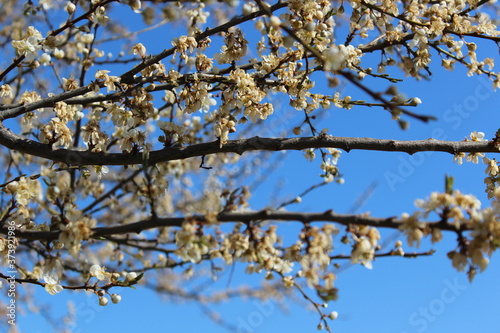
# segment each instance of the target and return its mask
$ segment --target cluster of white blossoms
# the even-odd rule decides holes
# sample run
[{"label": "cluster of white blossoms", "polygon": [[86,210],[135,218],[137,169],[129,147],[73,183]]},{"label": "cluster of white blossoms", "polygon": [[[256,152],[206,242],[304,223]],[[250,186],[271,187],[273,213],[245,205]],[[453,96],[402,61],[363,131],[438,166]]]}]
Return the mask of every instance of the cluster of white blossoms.
[{"label": "cluster of white blossoms", "polygon": [[93,84],[93,88],[95,92],[99,92],[100,90],[100,86],[98,85],[102,84],[106,87],[108,92],[115,91],[118,89],[117,86],[118,85],[120,81],[120,77],[107,75],[111,71],[107,70],[98,70],[95,75],[96,80],[98,81]]},{"label": "cluster of white blossoms", "polygon": [[[209,227],[204,227],[194,221],[186,220],[183,225],[181,230],[176,231],[175,238],[177,247],[176,254],[184,260],[196,263],[201,261],[204,257],[209,258],[215,263],[217,259],[221,259],[229,265],[239,262],[246,263],[246,272],[250,274],[265,272],[266,278],[271,279],[274,273],[280,275],[285,286],[290,287],[294,285],[296,279],[305,279],[310,287],[319,289],[324,299],[337,299],[337,290],[334,286],[335,275],[329,271],[331,261],[330,256],[333,249],[333,238],[339,231],[331,224],[326,224],[322,227],[308,227],[304,228],[297,243],[283,249],[277,233],[277,226],[271,226],[267,229],[256,227],[251,227],[242,231],[243,224],[237,224],[230,233],[220,233],[215,237],[209,233],[205,233]],[[368,231],[369,237],[376,237],[374,231]],[[295,263],[301,268],[293,271]]]},{"label": "cluster of white blossoms", "polygon": [[[250,107],[261,102],[266,95],[264,92],[259,89],[252,75],[241,69],[237,69],[230,72],[229,78],[234,85],[230,85],[230,89],[226,90],[224,95],[228,108],[236,107],[240,109]],[[260,117],[264,120],[268,116],[264,114]],[[256,121],[255,116],[251,120]]]},{"label": "cluster of white blossoms", "polygon": [[185,261],[190,261],[194,263],[197,263],[201,261],[203,256],[208,254],[210,248],[214,247],[217,243],[211,234],[203,235],[199,226],[194,221],[185,221],[183,224],[182,229],[176,232],[175,236],[177,249],[176,254]]},{"label": "cluster of white blossoms", "polygon": [[171,43],[175,48],[175,53],[180,53],[181,57],[184,61],[187,61],[189,57],[188,58],[187,51],[188,51],[192,53],[198,45],[197,41],[194,37],[182,36],[175,41]]},{"label": "cluster of white blossoms", "polygon": [[58,240],[68,249],[68,253],[72,256],[76,258],[79,256],[82,244],[82,242],[88,240],[92,234],[92,228],[96,226],[97,221],[88,217],[84,216],[79,212],[68,209],[68,216],[73,216],[72,220],[70,220],[65,223],[61,223],[60,228],[61,232]]},{"label": "cluster of white blossoms", "polygon": [[158,127],[163,131],[165,135],[160,137],[159,141],[163,143],[167,146],[179,141],[179,140],[183,135],[185,133],[186,129],[187,126],[180,126],[172,122],[168,122],[159,120],[157,123]]},{"label": "cluster of white blossoms", "polygon": [[7,84],[2,84],[4,85],[0,86],[0,97],[4,98],[4,101],[6,97],[9,98],[13,97],[13,91],[11,86]]},{"label": "cluster of white blossoms", "polygon": [[39,101],[43,98],[35,91],[25,91],[21,96],[20,101],[21,103],[28,104],[34,103]]},{"label": "cluster of white blossoms", "polygon": [[334,287],[334,282],[336,275],[330,271],[331,260],[330,256],[334,248],[333,243],[334,236],[338,234],[339,230],[334,225],[326,224],[321,227],[305,227],[299,237],[300,241],[288,248],[285,257],[300,263],[300,269],[296,274],[296,278],[305,278],[308,286],[317,290],[319,296],[325,301],[336,300],[338,297],[338,290]]},{"label": "cluster of white blossoms", "polygon": [[48,124],[42,127],[39,137],[40,141],[44,143],[49,143],[49,144],[66,148],[71,145],[73,140],[72,133],[67,126],[65,122],[58,117],[53,117]]},{"label": "cluster of white blossoms", "polygon": [[49,294],[54,295],[62,291],[63,287],[60,284],[60,280],[63,274],[64,270],[62,262],[56,258],[52,258],[46,261],[43,267],[42,274],[42,278],[45,282],[45,289]]},{"label": "cluster of white blossoms", "polygon": [[193,77],[194,83],[181,90],[179,94],[179,101],[185,103],[185,107],[182,109],[186,113],[193,113],[198,111],[207,112],[215,105],[216,105],[216,101],[209,92],[213,87],[208,83],[199,79],[199,77],[196,73]]},{"label": "cluster of white blossoms", "polygon": [[[500,41],[495,23],[482,8],[492,6],[493,2],[456,0],[431,1],[357,0],[334,2],[326,0],[252,1],[177,1],[101,0],[60,2],[44,0],[39,5],[2,2],[5,13],[20,13],[12,25],[0,31],[6,45],[0,90],[2,127],[1,135],[12,133],[52,149],[53,160],[13,150],[0,150],[5,171],[3,220],[13,222],[18,230],[43,233],[39,240],[15,239],[22,256],[34,262],[25,266],[26,277],[36,279],[52,295],[74,286],[94,292],[101,305],[120,302],[121,296],[107,292],[112,287],[135,285],[142,276],[132,271],[158,274],[157,282],[172,294],[185,295],[184,280],[197,277],[195,266],[204,264],[215,278],[225,265],[243,264],[247,273],[278,279],[273,293],[280,293],[283,287],[302,290],[304,284],[313,289],[324,303],[339,297],[335,284],[338,258],[370,268],[381,250],[378,228],[348,223],[339,246],[349,249],[343,255],[334,242],[339,230],[331,223],[310,222],[306,212],[295,238],[280,237],[275,223],[262,219],[216,222],[218,214],[251,214],[247,182],[259,183],[257,170],[267,163],[274,168],[270,155],[220,153],[203,155],[202,144],[217,141],[221,148],[229,141],[283,132],[283,136],[325,135],[330,131],[317,128],[330,106],[347,110],[364,106],[388,110],[404,130],[407,122],[399,117],[419,117],[403,108],[419,106],[417,97],[407,97],[395,87],[402,77],[424,78],[431,73],[435,54],[444,68],[452,69],[462,64],[469,75],[487,75],[495,87],[500,86],[500,75],[494,72],[494,59],[482,57],[483,43]],[[476,197],[450,190],[416,202],[417,212],[401,216],[402,224],[393,223],[392,228],[400,228],[410,246],[420,246],[424,237],[439,243],[445,229],[458,235],[458,246],[448,254],[453,266],[471,277],[487,268],[490,256],[500,243],[500,182],[498,162],[480,153],[458,153],[453,157],[460,165],[463,160],[486,165],[486,191],[493,206],[482,209]],[[312,162],[318,154],[323,183],[343,182],[338,163],[340,150],[332,148],[303,149],[304,157]],[[190,158],[148,164],[148,154],[168,160],[170,150],[180,155],[189,150],[196,151]],[[351,83],[369,96],[370,101],[359,100],[340,91]],[[155,222],[177,216],[189,217],[170,226],[151,228]],[[142,153],[142,165],[105,165],[110,161],[134,160]],[[468,141],[485,141],[483,132],[472,132]],[[389,255],[404,255],[402,242],[398,242]],[[74,150],[79,158],[63,161],[60,156]],[[0,237],[0,253],[5,257],[8,240]],[[148,27],[139,32],[137,22],[126,22],[137,17]],[[96,157],[99,165],[86,165],[87,156]],[[113,18],[124,7],[126,20]],[[63,18],[58,26],[44,18]],[[335,319],[338,315],[335,311],[320,317]],[[300,205],[302,194],[289,202]],[[157,32],[153,41],[142,37]],[[50,242],[43,236],[57,234]],[[116,227],[124,233],[112,234]],[[284,206],[276,205],[280,214]]]},{"label": "cluster of white blossoms", "polygon": [[40,199],[42,195],[41,186],[38,180],[25,177],[22,177],[18,180],[9,182],[2,190],[6,193],[12,195],[15,199],[18,206],[17,208],[17,212],[22,218],[22,220],[29,219],[31,214],[28,208],[29,203],[36,199]]},{"label": "cluster of white blossoms", "polygon": [[499,187],[500,183],[499,172],[499,167],[498,162],[494,159],[490,159],[487,157],[483,157],[483,163],[487,166],[484,172],[488,175],[484,180],[486,187],[486,193],[488,194],[488,198],[491,199],[494,197],[495,190]]},{"label": "cluster of white blossoms", "polygon": [[247,54],[247,47],[248,41],[244,37],[243,32],[239,29],[235,29],[234,31],[230,31],[226,34],[224,44],[222,47],[221,52],[214,55],[214,59],[220,64],[230,63],[239,60]]},{"label": "cluster of white blossoms", "polygon": [[142,43],[138,43],[134,45],[129,53],[130,54],[138,55],[142,58],[144,59],[145,58],[147,54],[146,52],[146,48]]},{"label": "cluster of white blossoms", "polygon": [[[105,289],[97,289],[98,285],[100,281],[109,282],[110,285],[114,284],[122,286],[130,286],[136,283],[143,277],[134,272],[128,272],[116,273],[107,272],[105,267],[101,266],[97,264],[93,264],[89,269],[89,273],[90,277],[95,277],[98,281],[94,286],[94,292],[98,297],[99,301],[99,305],[106,306],[109,302],[105,295],[110,293]],[[118,304],[121,300],[121,295],[113,293],[109,295],[113,304]]]},{"label": "cluster of white blossoms", "polygon": [[107,135],[103,132],[101,130],[99,123],[95,121],[90,121],[84,126],[82,126],[82,136],[84,141],[92,152],[98,152],[105,151],[109,139]]},{"label": "cluster of white blossoms", "polygon": [[360,64],[361,60],[360,57],[362,54],[361,50],[351,45],[346,46],[344,45],[332,45],[332,46],[324,50],[322,54],[324,58],[324,69],[327,71],[331,71],[335,72],[343,69],[346,67],[354,67]]},{"label": "cluster of white blossoms", "polygon": [[[422,237],[430,235],[433,243],[442,241],[441,223],[453,227],[459,235],[459,243],[457,249],[448,253],[448,257],[452,260],[452,265],[459,271],[467,271],[470,280],[472,281],[477,271],[483,272],[488,265],[490,256],[498,247],[500,240],[500,188],[496,187],[489,192],[492,203],[491,207],[481,209],[481,204],[475,196],[464,194],[457,190],[450,193],[432,193],[430,197],[424,200],[417,200],[416,205],[420,210],[411,215],[403,214],[402,219],[403,223],[400,228],[407,236],[409,246],[419,246]],[[431,216],[439,216],[443,221],[432,224],[425,222]],[[462,228],[469,230],[466,235]]]},{"label": "cluster of white blossoms", "polygon": [[24,38],[20,40],[15,40],[11,42],[12,46],[16,51],[18,55],[22,55],[25,57],[26,61],[31,62],[35,60],[39,52],[42,48],[42,41],[44,40],[42,34],[36,29],[31,25],[27,30]]},{"label": "cluster of white blossoms", "polygon": [[226,116],[219,115],[218,118],[214,132],[215,136],[215,137],[219,138],[220,142],[220,144],[221,148],[223,144],[227,142],[229,137],[229,133],[232,133],[236,131],[236,122],[232,119],[230,117]]},{"label": "cluster of white blossoms", "polygon": [[[325,173],[321,175],[326,182],[332,182],[339,174],[338,168],[337,166],[338,160],[340,156],[341,151],[337,149],[333,148],[327,148],[328,154],[323,154],[323,160],[320,167]],[[311,150],[306,150],[305,157],[310,160],[314,159],[314,152]],[[340,177],[338,180],[341,182]],[[329,155],[331,157],[325,157]]]},{"label": "cluster of white blossoms", "polygon": [[[466,154],[462,152],[461,152],[454,154],[454,160],[457,164],[462,165],[463,161],[463,157],[464,159],[465,157],[467,162],[471,162],[477,164],[479,163],[480,159],[484,157],[484,154],[480,153],[470,153]],[[480,132],[475,131],[470,133],[470,139],[467,138],[463,141],[487,141],[485,138],[485,134],[482,132]]]},{"label": "cluster of white blossoms", "polygon": [[375,252],[378,246],[378,242],[381,237],[378,229],[372,227],[362,226],[353,226],[350,231],[351,231],[351,235],[354,242],[351,253],[351,259],[350,257],[352,263],[360,263],[368,269],[372,269],[372,262],[375,256]]},{"label": "cluster of white blossoms", "polygon": [[110,103],[105,105],[105,109],[108,114],[111,115],[111,119],[114,125],[118,127],[123,127],[130,128],[135,125],[136,120],[133,116],[133,112],[122,107],[114,103]]},{"label": "cluster of white blossoms", "polygon": [[[104,26],[109,22],[109,18],[107,15],[106,8],[102,6],[99,6],[96,11],[94,11],[89,19],[93,22],[100,25]],[[96,4],[100,2],[97,0],[92,0],[92,2]]]}]

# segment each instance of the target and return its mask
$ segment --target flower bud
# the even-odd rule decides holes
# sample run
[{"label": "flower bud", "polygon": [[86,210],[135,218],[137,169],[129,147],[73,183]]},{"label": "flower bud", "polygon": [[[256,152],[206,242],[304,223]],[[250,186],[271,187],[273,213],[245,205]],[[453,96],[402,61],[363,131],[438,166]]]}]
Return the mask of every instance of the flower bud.
[{"label": "flower bud", "polygon": [[278,16],[273,15],[272,17],[271,15],[270,21],[270,25],[275,28],[280,26],[281,22],[281,21]]},{"label": "flower bud", "polygon": [[75,4],[74,4],[70,2],[68,2],[65,7],[65,10],[69,13],[67,14],[71,15],[75,12],[76,8]]},{"label": "flower bud", "polygon": [[111,297],[112,303],[116,304],[120,302],[121,300],[121,296],[117,294],[112,294]]},{"label": "flower bud", "polygon": [[133,272],[130,272],[126,274],[125,280],[126,282],[130,282],[136,279],[137,277],[137,273]]},{"label": "flower bud", "polygon": [[337,319],[338,317],[338,312],[336,311],[334,311],[330,313],[328,317],[333,320]]},{"label": "flower bud", "polygon": [[99,297],[99,305],[104,306],[106,306],[108,304],[109,300],[105,297]]}]

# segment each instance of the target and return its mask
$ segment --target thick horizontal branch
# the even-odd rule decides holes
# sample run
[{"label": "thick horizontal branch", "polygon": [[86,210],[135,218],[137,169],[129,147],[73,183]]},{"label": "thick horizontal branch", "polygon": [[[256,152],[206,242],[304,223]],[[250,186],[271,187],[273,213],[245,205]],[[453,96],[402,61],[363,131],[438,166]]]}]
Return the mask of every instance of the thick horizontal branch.
[{"label": "thick horizontal branch", "polygon": [[[338,148],[346,151],[355,150],[366,150],[404,152],[411,154],[426,151],[438,151],[456,154],[460,152],[483,153],[498,153],[499,149],[492,142],[484,141],[444,141],[431,139],[416,141],[403,141],[382,139],[364,138],[336,137],[323,134],[313,137],[279,138],[264,138],[256,137],[229,141],[221,147],[219,141],[196,144],[184,147],[171,147],[150,152],[148,164],[154,164],[167,161],[178,160],[220,153],[234,153],[241,154],[252,151],[270,151],[301,150],[311,148]],[[88,151],[81,151],[66,149],[53,149],[51,145],[41,143],[18,136],[0,124],[0,144],[10,149],[73,166],[98,165],[126,165],[143,164],[144,161],[141,153],[96,153]]]},{"label": "thick horizontal branch", "polygon": [[[325,212],[315,213],[274,211],[266,210],[256,211],[233,213],[221,213],[215,216],[216,220],[221,223],[228,222],[239,222],[248,223],[256,221],[295,221],[304,223],[319,222],[332,222],[344,225],[353,224],[396,229],[400,228],[403,222],[395,217],[383,218],[372,217],[365,214],[357,215],[334,213],[331,209]],[[139,233],[143,231],[163,227],[180,227],[186,219],[197,221],[201,223],[205,222],[209,223],[214,219],[201,215],[196,215],[189,217],[180,217],[162,218],[156,217],[132,223],[107,227],[102,227],[94,228],[92,238],[96,239],[113,235],[133,233]],[[46,232],[38,231],[18,231],[15,236],[20,239],[49,241],[58,239],[60,231],[50,231]],[[440,222],[429,222],[429,224],[437,226],[440,230],[457,231],[454,225],[446,224]],[[1,228],[0,233],[7,234],[7,228]],[[463,231],[468,230],[464,225],[460,230]]]}]

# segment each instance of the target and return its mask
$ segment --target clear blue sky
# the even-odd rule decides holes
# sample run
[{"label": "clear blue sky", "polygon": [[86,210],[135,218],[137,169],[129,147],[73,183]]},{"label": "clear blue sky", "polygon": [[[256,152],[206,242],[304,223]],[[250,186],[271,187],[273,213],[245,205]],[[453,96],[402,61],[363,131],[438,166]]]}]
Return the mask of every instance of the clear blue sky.
[{"label": "clear blue sky", "polygon": [[[476,276],[474,283],[468,283],[466,275],[455,271],[446,255],[456,244],[454,234],[445,234],[444,240],[435,246],[424,240],[419,250],[405,247],[406,252],[437,249],[433,256],[415,259],[393,258],[376,259],[372,270],[342,262],[342,272],[337,275],[336,286],[340,289],[338,302],[331,302],[328,309],[339,311],[339,318],[330,325],[334,332],[432,333],[445,332],[498,332],[500,311],[498,304],[500,289],[497,282],[500,271],[500,259],[494,255],[487,270]],[[455,187],[466,193],[474,193],[488,206],[483,185],[485,165],[454,165],[452,156],[442,153],[422,153],[411,156],[399,153],[352,151],[343,154],[338,165],[345,179],[345,185],[332,184],[319,189],[304,198],[300,206],[289,208],[310,211],[332,210],[348,213],[353,203],[374,181],[377,185],[372,194],[356,212],[371,212],[372,216],[386,217],[414,211],[414,199],[427,197],[431,192],[443,190],[445,173],[455,177]],[[318,128],[329,127],[329,134],[337,136],[358,136],[402,140],[434,138],[452,140],[461,140],[475,130],[485,132],[487,139],[492,138],[498,127],[498,108],[500,96],[492,92],[489,84],[477,77],[468,78],[461,68],[452,73],[440,69],[437,58],[431,66],[434,75],[430,82],[407,79],[399,88],[410,97],[418,97],[424,102],[414,111],[436,116],[439,120],[426,125],[412,119],[410,129],[402,132],[386,111],[361,107],[350,110],[332,109],[323,123]],[[45,309],[53,313],[56,318],[65,312],[66,302],[71,300],[76,306],[76,325],[70,332],[128,332],[158,330],[173,332],[219,332],[223,330],[204,315],[202,309],[194,303],[176,304],[162,301],[158,295],[143,286],[138,286],[136,290],[117,290],[122,296],[121,303],[100,307],[95,296],[88,296],[84,293],[64,291],[56,296],[49,296],[41,287],[35,292],[38,302],[51,306]],[[317,314],[306,309],[303,302],[286,301],[288,310],[284,312],[276,302],[246,301],[238,299],[209,307],[218,311],[227,322],[238,327],[240,332],[313,332],[318,322]],[[293,198],[312,184],[319,182],[319,159],[308,163],[299,152],[289,152],[281,163],[287,166],[278,169],[270,176],[268,184],[262,185],[252,197],[252,204],[255,209],[266,207],[273,199],[269,197],[278,181],[283,183],[280,193],[283,200]],[[21,332],[40,333],[51,332],[50,327],[41,314],[31,314],[26,306],[27,314],[20,317],[18,323]],[[241,284],[256,284],[263,276],[250,277],[242,273],[243,266],[238,266],[232,279],[226,274],[214,288],[236,287]],[[140,39],[150,51],[170,47],[170,40],[165,37],[163,45],[150,33]],[[281,222],[278,230],[285,230],[286,236],[295,235],[298,224]],[[345,92],[357,99],[369,98],[356,88],[348,87]],[[400,239],[393,229],[382,232],[383,238]],[[279,120],[280,114],[291,111],[284,101],[285,107],[272,116]],[[388,180],[391,175],[398,175],[400,181],[395,183]],[[395,70],[396,77],[403,78],[402,74]],[[464,112],[458,113],[460,107]]]}]

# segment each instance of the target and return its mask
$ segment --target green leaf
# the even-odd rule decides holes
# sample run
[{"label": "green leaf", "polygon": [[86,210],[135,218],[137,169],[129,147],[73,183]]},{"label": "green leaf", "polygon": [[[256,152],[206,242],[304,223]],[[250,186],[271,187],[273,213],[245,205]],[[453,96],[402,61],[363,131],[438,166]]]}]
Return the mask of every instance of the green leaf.
[{"label": "green leaf", "polygon": [[452,194],[453,190],[453,188],[454,178],[450,176],[446,175],[445,178],[445,192],[448,194]]}]

